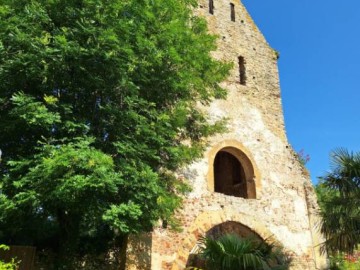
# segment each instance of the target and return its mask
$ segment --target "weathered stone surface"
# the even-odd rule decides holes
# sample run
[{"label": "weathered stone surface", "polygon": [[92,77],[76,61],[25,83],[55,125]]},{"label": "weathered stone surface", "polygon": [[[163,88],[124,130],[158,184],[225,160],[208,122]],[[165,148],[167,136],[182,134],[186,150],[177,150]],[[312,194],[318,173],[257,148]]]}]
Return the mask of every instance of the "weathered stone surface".
[{"label": "weathered stone surface", "polygon": [[[315,196],[308,173],[298,161],[286,138],[280,92],[276,53],[269,45],[250,17],[245,8],[239,1],[214,0],[214,15],[209,13],[209,0],[199,0],[199,8],[195,11],[198,15],[206,18],[211,32],[219,36],[217,51],[212,54],[215,58],[234,62],[234,67],[230,75],[223,85],[228,91],[227,100],[216,100],[208,108],[203,108],[214,122],[223,117],[228,118],[228,132],[211,138],[208,148],[203,159],[184,169],[183,175],[187,178],[193,187],[193,191],[187,196],[184,206],[178,213],[184,229],[180,234],[159,228],[153,232],[151,249],[148,253],[151,258],[151,270],[170,269],[184,269],[190,253],[194,248],[200,236],[205,234],[215,226],[230,221],[239,223],[249,228],[264,239],[271,237],[293,255],[294,261],[292,269],[323,269],[326,265],[325,257],[320,255],[318,245],[323,240],[315,228],[319,220],[316,214],[318,208]],[[224,149],[236,157],[244,168],[246,175],[251,175],[251,179],[246,179],[248,185],[253,185],[255,192],[249,195],[249,199],[230,196],[214,192],[214,174],[213,167],[216,154]],[[241,85],[238,61],[239,56],[244,57],[246,72],[246,85]],[[235,22],[230,19],[230,3],[235,4]],[[149,269],[149,265],[145,266],[139,265],[133,268],[128,265],[128,269]]]}]

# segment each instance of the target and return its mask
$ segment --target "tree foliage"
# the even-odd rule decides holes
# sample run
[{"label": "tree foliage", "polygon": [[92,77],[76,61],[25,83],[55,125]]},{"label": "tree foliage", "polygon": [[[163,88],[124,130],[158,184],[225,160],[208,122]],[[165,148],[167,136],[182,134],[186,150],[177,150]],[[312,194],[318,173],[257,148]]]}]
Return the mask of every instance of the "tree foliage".
[{"label": "tree foliage", "polygon": [[332,253],[337,251],[351,253],[355,250],[360,243],[360,153],[353,153],[341,148],[334,151],[331,155],[331,172],[321,178],[319,183],[316,189],[318,194],[319,202],[321,209],[321,213],[323,220],[321,231],[324,235],[326,239],[325,246],[328,251]]},{"label": "tree foliage", "polygon": [[[1,260],[0,261],[0,270],[14,270],[18,269],[18,264],[15,260],[14,258],[9,262],[5,262]],[[0,250],[9,250],[9,247],[5,245],[0,244]]]},{"label": "tree foliage", "polygon": [[252,237],[241,238],[233,234],[226,234],[217,239],[209,237],[202,239],[202,246],[200,256],[205,259],[207,269],[240,270],[249,270],[256,269],[271,270],[269,269],[278,270],[282,270],[289,269],[290,262],[290,258],[283,252],[282,248],[278,247],[274,244],[273,244],[258,240]]},{"label": "tree foliage", "polygon": [[190,0],[33,0],[3,0],[0,5],[0,146],[3,154],[0,169],[0,238],[8,243],[51,247],[61,253],[81,253],[93,248],[105,248],[117,238],[127,234],[150,230],[159,219],[167,220],[170,225],[177,225],[171,214],[181,203],[181,194],[187,190],[187,186],[172,173],[201,155],[206,137],[220,130],[221,123],[210,125],[196,104],[206,104],[214,98],[224,97],[225,91],[218,85],[226,76],[230,66],[213,59],[209,53],[216,48],[215,37],[208,34],[205,21],[191,14],[196,1]]}]

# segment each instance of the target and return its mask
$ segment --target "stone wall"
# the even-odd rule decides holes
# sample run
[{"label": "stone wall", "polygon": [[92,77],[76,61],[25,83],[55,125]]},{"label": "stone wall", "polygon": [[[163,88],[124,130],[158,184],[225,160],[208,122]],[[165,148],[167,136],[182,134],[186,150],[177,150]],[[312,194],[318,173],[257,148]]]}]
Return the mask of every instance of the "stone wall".
[{"label": "stone wall", "polygon": [[[212,54],[217,59],[234,62],[234,67],[230,75],[223,85],[228,91],[227,100],[217,100],[211,103],[209,107],[204,108],[213,122],[224,117],[229,119],[227,133],[212,137],[203,159],[194,163],[183,171],[184,177],[188,179],[194,190],[186,197],[184,207],[177,213],[183,224],[183,231],[176,233],[160,228],[155,229],[152,235],[151,269],[184,269],[190,254],[195,249],[199,237],[221,223],[232,221],[247,227],[264,239],[271,238],[283,245],[287,251],[293,255],[294,261],[292,269],[323,269],[326,265],[325,257],[320,255],[317,246],[322,240],[315,227],[318,221],[316,214],[317,204],[308,173],[298,161],[286,138],[280,92],[276,53],[268,44],[241,3],[237,1],[221,0],[214,0],[214,14],[209,14],[209,0],[200,0],[196,14],[205,17],[208,22],[210,32],[218,35],[218,50]],[[248,199],[230,196],[214,192],[214,176],[213,167],[215,156],[222,149],[232,149],[234,155],[241,163],[252,179],[247,179],[249,185],[253,185],[255,192]],[[246,72],[246,85],[241,84],[238,61],[239,57],[244,57]],[[230,2],[235,6],[235,22],[230,19]],[[139,266],[136,269],[148,269]]]}]

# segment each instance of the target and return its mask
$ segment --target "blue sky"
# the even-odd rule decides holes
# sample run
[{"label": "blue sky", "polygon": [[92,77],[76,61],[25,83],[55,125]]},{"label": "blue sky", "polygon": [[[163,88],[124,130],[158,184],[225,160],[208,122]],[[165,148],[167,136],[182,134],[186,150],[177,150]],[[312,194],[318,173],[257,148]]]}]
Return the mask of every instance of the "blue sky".
[{"label": "blue sky", "polygon": [[344,147],[352,151],[360,151],[360,32],[360,0],[337,1],[333,0],[304,0],[300,1],[278,0],[242,0],[245,6],[271,46],[280,52],[279,67],[285,121],[288,138],[294,149],[298,151],[302,149],[312,157],[307,166],[310,171],[313,182],[317,182],[317,177],[325,174],[329,169],[329,152],[338,147]]}]

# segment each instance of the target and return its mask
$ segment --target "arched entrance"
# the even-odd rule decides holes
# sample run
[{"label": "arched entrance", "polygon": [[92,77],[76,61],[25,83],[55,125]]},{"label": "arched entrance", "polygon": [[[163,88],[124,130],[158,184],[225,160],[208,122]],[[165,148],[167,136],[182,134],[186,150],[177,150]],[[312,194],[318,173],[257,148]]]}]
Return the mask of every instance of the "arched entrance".
[{"label": "arched entrance", "polygon": [[248,198],[247,190],[247,186],[244,168],[243,167],[238,159],[233,155],[225,151],[219,151],[216,156],[214,162],[214,172],[215,192],[224,193],[222,194],[238,197]]},{"label": "arched entrance", "polygon": [[[249,199],[258,199],[261,194],[261,175],[259,170],[257,167],[251,152],[242,144],[235,140],[225,140],[213,146],[207,153],[208,161],[208,171],[207,175],[208,189],[211,192],[215,192],[224,194],[231,196],[241,197]],[[228,163],[233,168],[240,164],[241,167],[238,166],[239,169],[230,169],[233,175],[228,182],[231,182],[233,187],[235,184],[235,189],[243,188],[242,192],[230,192],[233,194],[226,194],[228,192],[222,192],[225,188],[219,188],[219,180],[215,189],[215,178],[217,179],[228,169],[221,169],[221,167],[225,167],[221,163]],[[226,159],[230,159],[232,161],[227,162]],[[224,158],[220,156],[228,156]],[[241,180],[233,180],[236,178]],[[235,176],[240,174],[240,177]],[[216,169],[220,167],[220,170]]]},{"label": "arched entrance", "polygon": [[256,198],[256,188],[254,180],[255,176],[254,173],[254,169],[252,163],[245,153],[239,149],[234,147],[224,147],[217,152],[213,161],[214,191],[220,193],[231,196],[246,198]]},{"label": "arched entrance", "polygon": [[[176,259],[172,262],[171,270],[176,270],[185,269],[190,256],[198,250],[199,246],[199,240],[202,235],[206,235],[207,233],[215,228],[221,228],[214,230],[225,231],[223,226],[219,227],[217,226],[224,223],[232,225],[232,224],[236,227],[241,228],[247,228],[256,235],[257,235],[262,239],[266,239],[266,242],[270,242],[281,246],[281,243],[276,238],[274,234],[259,220],[253,217],[237,211],[228,208],[227,210],[212,211],[208,211],[201,213],[187,230],[187,235],[182,242],[176,256]],[[230,229],[234,231],[234,228]],[[243,229],[239,231],[244,231]]]},{"label": "arched entrance", "polygon": [[[206,232],[205,236],[213,239],[217,239],[224,235],[229,234],[234,234],[241,238],[251,237],[257,241],[264,241],[264,239],[255,232],[248,227],[240,223],[232,221],[229,221],[222,223],[215,226]],[[201,269],[206,269],[205,261],[201,257],[199,254],[200,248],[198,245],[200,245],[199,241],[198,243],[192,250],[189,255],[186,265],[188,267],[193,267]]]},{"label": "arched entrance", "polygon": [[232,233],[230,234],[235,234],[242,238],[251,236],[252,237],[256,238],[258,240],[263,240],[258,234],[248,227],[238,222],[232,221],[227,221],[225,222],[217,225],[207,231],[206,236],[209,237],[216,239],[225,234]]}]

